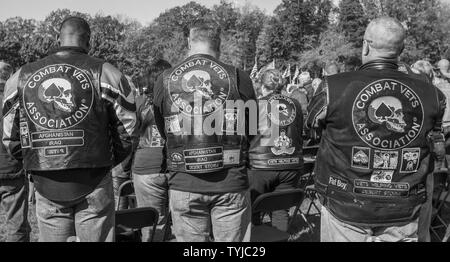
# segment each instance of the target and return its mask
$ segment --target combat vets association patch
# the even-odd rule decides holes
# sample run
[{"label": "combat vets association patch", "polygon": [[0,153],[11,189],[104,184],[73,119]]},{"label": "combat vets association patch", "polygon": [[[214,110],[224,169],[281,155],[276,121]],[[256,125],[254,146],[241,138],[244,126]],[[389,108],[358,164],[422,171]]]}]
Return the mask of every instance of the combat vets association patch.
[{"label": "combat vets association patch", "polygon": [[371,150],[370,148],[362,147],[353,147],[352,150],[352,165],[351,165],[353,168],[368,169],[370,168],[370,156]]},{"label": "combat vets association patch", "polygon": [[396,151],[385,151],[375,150],[374,155],[374,163],[373,168],[376,169],[388,169],[392,170],[393,169],[397,169],[398,163],[398,159],[399,153]]},{"label": "combat vets association patch", "polygon": [[413,173],[418,171],[420,159],[420,148],[414,148],[410,149],[403,149],[402,152],[402,162],[400,172],[403,173]]},{"label": "combat vets association patch", "polygon": [[[278,94],[273,96],[268,99],[267,110],[270,121],[275,124],[281,127],[287,126],[293,123],[296,117],[297,111],[294,103],[292,99],[282,95]],[[278,111],[278,115],[276,112],[272,112],[272,109],[276,109]]]},{"label": "combat vets association patch", "polygon": [[55,64],[42,68],[31,76],[26,83],[23,90],[23,102],[27,116],[35,125],[46,130],[64,130],[76,126],[86,118],[92,108],[94,96],[94,88],[90,78],[84,71],[71,65],[65,64]]},{"label": "combat vets association patch", "polygon": [[200,115],[206,116],[211,114],[222,108],[230,94],[231,86],[230,78],[226,70],[221,66],[213,61],[206,58],[197,58],[184,63],[177,67],[170,76],[168,83],[168,88],[171,101],[180,111],[189,116]]},{"label": "combat vets association patch", "polygon": [[396,80],[384,79],[375,82],[365,87],[357,96],[353,104],[352,117],[354,128],[361,140],[371,147],[379,149],[398,149],[406,147],[420,135],[423,126],[424,110],[421,100],[411,88]]}]

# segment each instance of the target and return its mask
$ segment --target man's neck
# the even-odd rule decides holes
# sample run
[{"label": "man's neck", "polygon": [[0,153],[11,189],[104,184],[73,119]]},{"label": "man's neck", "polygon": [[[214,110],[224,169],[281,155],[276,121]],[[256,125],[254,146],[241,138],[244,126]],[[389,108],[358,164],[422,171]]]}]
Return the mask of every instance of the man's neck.
[{"label": "man's neck", "polygon": [[215,58],[217,58],[217,53],[211,50],[201,49],[192,49],[188,51],[188,56],[199,55],[209,55]]}]

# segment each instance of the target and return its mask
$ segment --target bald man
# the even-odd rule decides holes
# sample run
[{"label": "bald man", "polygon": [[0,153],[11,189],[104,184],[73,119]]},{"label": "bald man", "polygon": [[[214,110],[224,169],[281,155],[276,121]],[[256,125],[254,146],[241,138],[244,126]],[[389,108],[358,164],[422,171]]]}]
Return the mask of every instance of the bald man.
[{"label": "bald man", "polygon": [[[316,186],[323,204],[321,222],[321,242],[380,242],[418,241],[418,218],[421,207],[427,198],[426,181],[432,167],[431,163],[432,153],[437,154],[441,160],[444,156],[438,145],[442,145],[443,140],[442,127],[442,118],[445,108],[445,96],[432,85],[409,74],[399,71],[398,59],[404,48],[406,32],[400,22],[390,17],[381,17],[372,21],[366,30],[363,41],[362,56],[363,65],[357,71],[326,77],[318,89],[309,107],[309,114],[306,125],[308,128],[324,130],[317,158],[316,172]],[[435,150],[431,152],[428,138],[433,142],[432,146]]]},{"label": "bald man", "polygon": [[84,19],[77,17],[69,17],[61,25],[59,39],[60,47],[42,60],[25,65],[10,78],[6,85],[4,105],[3,143],[10,154],[17,159],[23,158],[24,169],[30,171],[35,184],[36,192],[36,212],[39,229],[39,240],[45,242],[64,242],[71,237],[75,237],[80,241],[89,242],[112,241],[114,232],[114,205],[113,186],[110,171],[112,166],[118,165],[131,153],[136,123],[135,91],[131,88],[128,80],[118,69],[102,60],[88,55],[90,35],[90,26]]}]

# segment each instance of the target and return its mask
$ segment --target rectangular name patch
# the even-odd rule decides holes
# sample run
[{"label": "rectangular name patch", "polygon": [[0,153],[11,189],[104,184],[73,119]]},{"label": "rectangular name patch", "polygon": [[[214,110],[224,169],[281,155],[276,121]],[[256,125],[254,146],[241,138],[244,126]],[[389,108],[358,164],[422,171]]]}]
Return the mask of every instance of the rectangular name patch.
[{"label": "rectangular name patch", "polygon": [[209,172],[222,169],[224,165],[224,156],[223,147],[210,147],[212,148],[194,149],[190,150],[186,150],[183,152],[185,161],[185,167],[186,171],[191,172]]}]

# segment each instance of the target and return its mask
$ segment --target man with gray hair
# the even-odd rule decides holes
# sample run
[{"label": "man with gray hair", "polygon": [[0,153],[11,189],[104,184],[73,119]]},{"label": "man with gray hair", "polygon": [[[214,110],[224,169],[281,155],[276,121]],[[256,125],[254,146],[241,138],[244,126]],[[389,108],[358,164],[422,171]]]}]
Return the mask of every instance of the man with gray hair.
[{"label": "man with gray hair", "polygon": [[403,50],[406,32],[400,22],[391,17],[380,17],[370,23],[365,33],[362,51],[362,66],[356,71],[327,77],[319,87],[310,105],[306,126],[310,128],[320,128],[324,131],[317,158],[316,171],[316,186],[323,204],[321,222],[321,242],[377,242],[418,241],[418,218],[421,207],[427,197],[426,180],[433,170],[433,157],[437,164],[441,164],[445,156],[443,149],[442,117],[446,106],[445,97],[436,87],[411,75],[399,71],[399,57]]},{"label": "man with gray hair", "polygon": [[[199,22],[192,26],[188,40],[189,48],[189,57],[171,69],[164,71],[155,84],[154,112],[157,126],[166,142],[167,154],[167,168],[170,173],[169,184],[170,188],[169,199],[175,234],[178,242],[202,242],[209,241],[211,232],[216,242],[234,242],[249,241],[251,217],[250,197],[248,191],[249,185],[246,164],[249,135],[237,132],[236,127],[248,120],[247,116],[244,120],[239,117],[237,108],[224,108],[228,102],[256,100],[251,80],[243,71],[219,61],[220,53],[220,31],[215,23]],[[219,117],[215,125],[221,129],[210,136],[206,129],[202,129],[210,116]]]},{"label": "man with gray hair", "polygon": [[[7,149],[0,142],[0,203],[2,208],[6,214],[6,242],[29,242],[31,230],[28,221],[28,203],[27,199],[28,195],[28,183],[22,166],[22,162],[13,158],[7,153]],[[0,61],[0,108],[3,101],[3,95],[5,84],[13,72],[13,68],[7,63]],[[3,107],[0,111],[0,138],[3,134]]]}]

